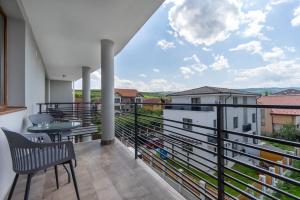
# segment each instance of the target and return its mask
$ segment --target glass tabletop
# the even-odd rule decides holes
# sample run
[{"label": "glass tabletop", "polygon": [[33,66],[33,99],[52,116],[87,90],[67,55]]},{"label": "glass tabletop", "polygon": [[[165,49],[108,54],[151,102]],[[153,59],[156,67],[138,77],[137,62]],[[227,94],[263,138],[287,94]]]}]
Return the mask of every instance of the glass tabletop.
[{"label": "glass tabletop", "polygon": [[61,131],[70,130],[81,126],[81,123],[79,122],[52,122],[54,123],[42,124],[35,126],[31,126],[26,129],[28,130],[26,131],[35,133],[44,132],[57,132]]}]

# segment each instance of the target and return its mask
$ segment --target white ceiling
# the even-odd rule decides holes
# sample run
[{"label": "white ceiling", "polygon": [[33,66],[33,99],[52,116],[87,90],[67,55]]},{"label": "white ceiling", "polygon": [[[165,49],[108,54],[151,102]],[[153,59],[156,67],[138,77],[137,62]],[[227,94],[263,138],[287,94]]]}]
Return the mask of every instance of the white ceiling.
[{"label": "white ceiling", "polygon": [[[49,79],[64,80],[75,80],[81,77],[81,66],[90,66],[95,70],[100,67],[100,39],[112,39],[115,43],[115,55],[123,48],[139,29],[146,22],[162,3],[165,0],[21,0],[29,22],[32,28],[34,36],[38,45],[47,69]],[[65,79],[61,76],[65,74]]]}]

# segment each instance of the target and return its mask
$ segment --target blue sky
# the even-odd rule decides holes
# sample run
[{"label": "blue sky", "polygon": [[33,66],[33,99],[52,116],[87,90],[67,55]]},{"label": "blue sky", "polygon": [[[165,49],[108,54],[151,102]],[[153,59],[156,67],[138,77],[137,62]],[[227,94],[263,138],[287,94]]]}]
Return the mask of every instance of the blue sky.
[{"label": "blue sky", "polygon": [[[167,0],[156,12],[115,58],[115,86],[119,88],[135,88],[141,91],[176,91],[204,86],[204,85],[235,88],[262,87],[277,87],[300,86],[300,0],[294,0],[184,0]],[[95,71],[92,76],[92,88],[100,88],[101,71]],[[77,87],[80,87],[80,83],[76,82]]]}]

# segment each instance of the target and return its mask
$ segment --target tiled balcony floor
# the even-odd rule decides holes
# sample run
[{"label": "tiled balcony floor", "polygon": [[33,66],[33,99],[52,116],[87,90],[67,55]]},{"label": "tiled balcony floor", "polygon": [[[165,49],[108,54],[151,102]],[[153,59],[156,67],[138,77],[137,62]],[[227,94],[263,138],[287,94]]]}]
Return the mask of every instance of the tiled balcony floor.
[{"label": "tiled balcony floor", "polygon": [[[81,199],[92,200],[96,199],[107,200],[132,199],[152,199],[154,200],[185,199],[180,195],[153,171],[140,160],[134,160],[131,152],[117,140],[114,144],[109,146],[101,146],[98,141],[94,141],[75,145],[75,149],[78,161],[78,165],[75,171],[80,192]],[[56,190],[55,178],[53,169],[48,169],[46,173],[41,172],[33,177],[31,186],[30,199],[35,200],[47,199],[52,200],[67,200],[76,199],[73,183],[67,184],[67,176],[62,166],[59,166],[59,173],[60,188]],[[14,193],[13,199],[23,199],[26,181],[26,176],[20,176],[19,180]]]}]

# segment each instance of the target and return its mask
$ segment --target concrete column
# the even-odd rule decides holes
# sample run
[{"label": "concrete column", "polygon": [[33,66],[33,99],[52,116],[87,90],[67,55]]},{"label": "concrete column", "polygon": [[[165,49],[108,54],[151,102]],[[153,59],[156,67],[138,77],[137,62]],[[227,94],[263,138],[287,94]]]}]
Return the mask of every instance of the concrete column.
[{"label": "concrete column", "polygon": [[[89,102],[91,101],[90,96],[90,76],[91,68],[86,66],[83,66],[82,69],[82,86],[83,102]],[[90,124],[90,105],[88,104],[83,104],[83,126],[89,126]]]},{"label": "concrete column", "polygon": [[114,45],[113,41],[105,39],[101,41],[101,87],[102,97],[101,101],[102,105],[102,135],[101,144],[104,145],[113,143],[115,135],[114,130],[115,132],[114,121]]}]

